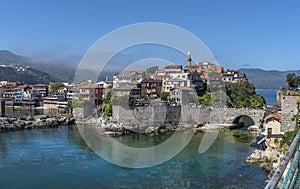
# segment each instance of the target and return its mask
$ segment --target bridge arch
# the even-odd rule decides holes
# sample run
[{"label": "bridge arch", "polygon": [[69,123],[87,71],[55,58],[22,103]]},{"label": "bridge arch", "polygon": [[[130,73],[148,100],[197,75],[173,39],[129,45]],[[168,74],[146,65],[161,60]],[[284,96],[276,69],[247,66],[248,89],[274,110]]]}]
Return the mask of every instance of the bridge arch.
[{"label": "bridge arch", "polygon": [[247,115],[241,114],[243,115],[240,115],[234,118],[233,123],[234,124],[241,127],[248,126],[246,127],[250,126],[255,125],[255,123],[254,119]]}]

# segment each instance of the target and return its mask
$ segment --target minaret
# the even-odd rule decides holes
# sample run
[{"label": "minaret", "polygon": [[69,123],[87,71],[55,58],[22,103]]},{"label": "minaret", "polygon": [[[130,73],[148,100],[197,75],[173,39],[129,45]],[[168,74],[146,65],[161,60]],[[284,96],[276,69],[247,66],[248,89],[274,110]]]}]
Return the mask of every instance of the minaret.
[{"label": "minaret", "polygon": [[188,52],[188,58],[187,59],[188,63],[188,67],[192,66],[191,65],[191,59],[192,61],[191,56],[190,49]]}]

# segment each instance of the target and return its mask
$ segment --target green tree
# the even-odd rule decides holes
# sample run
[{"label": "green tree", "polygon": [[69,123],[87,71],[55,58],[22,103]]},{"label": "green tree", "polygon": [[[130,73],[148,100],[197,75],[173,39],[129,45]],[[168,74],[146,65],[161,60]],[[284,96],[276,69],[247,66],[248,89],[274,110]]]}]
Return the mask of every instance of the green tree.
[{"label": "green tree", "polygon": [[146,73],[153,74],[158,70],[158,66],[152,66],[146,69]]},{"label": "green tree", "polygon": [[130,108],[134,108],[135,106],[135,104],[136,100],[134,96],[130,95],[129,94],[128,105]]},{"label": "green tree", "polygon": [[296,88],[300,83],[300,76],[296,76],[296,74],[294,73],[289,73],[287,76],[286,81],[288,85],[288,87],[292,88]]},{"label": "green tree", "polygon": [[169,97],[168,93],[162,92],[161,91],[160,96],[161,100],[166,101],[168,100],[168,95]]},{"label": "green tree", "polygon": [[243,81],[245,82],[241,82],[231,83],[227,85],[227,94],[229,98],[228,97],[227,105],[229,106],[241,108],[243,107],[256,108],[262,107],[265,105],[265,101],[263,97],[258,95],[256,95],[255,88],[252,83],[251,83],[247,81]]},{"label": "green tree", "polygon": [[50,86],[50,94],[54,94],[58,92],[58,89],[64,86],[64,84],[60,82],[53,82],[55,83],[51,83]]},{"label": "green tree", "polygon": [[106,115],[107,116],[112,116],[112,105],[110,104],[103,104],[102,107],[102,113]]},{"label": "green tree", "polygon": [[66,109],[68,113],[72,114],[73,112],[73,101],[72,100],[68,100],[67,108]]},{"label": "green tree", "polygon": [[204,94],[205,95],[199,96],[198,97],[199,103],[202,105],[206,106],[210,106],[212,105],[212,101],[211,92],[210,94],[207,90]]},{"label": "green tree", "polygon": [[105,94],[107,95],[103,98],[103,102],[107,104],[110,104],[112,99],[112,91],[109,91]]}]

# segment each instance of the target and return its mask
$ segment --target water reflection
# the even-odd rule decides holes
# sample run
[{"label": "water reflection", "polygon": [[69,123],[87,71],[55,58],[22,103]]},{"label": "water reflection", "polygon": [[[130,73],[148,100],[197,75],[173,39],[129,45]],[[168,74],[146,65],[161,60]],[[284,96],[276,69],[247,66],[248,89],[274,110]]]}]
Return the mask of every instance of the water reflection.
[{"label": "water reflection", "polygon": [[[71,127],[63,126],[58,128],[35,130],[25,130],[14,132],[4,133],[0,133],[0,178],[1,188],[38,188],[42,185],[44,189],[51,188],[262,188],[267,175],[256,165],[249,165],[243,162],[250,152],[249,143],[236,141],[231,132],[221,132],[213,145],[206,153],[200,154],[198,152],[199,143],[204,135],[201,133],[195,134],[188,146],[179,154],[168,162],[153,167],[140,169],[132,169],[120,167],[107,162],[100,158],[90,151],[81,137],[76,127]],[[126,141],[128,144],[140,139],[138,136],[121,136],[119,141]],[[159,141],[155,139],[148,139],[149,143],[155,144]],[[162,135],[161,139],[168,137]],[[149,136],[141,136],[146,138]]]}]

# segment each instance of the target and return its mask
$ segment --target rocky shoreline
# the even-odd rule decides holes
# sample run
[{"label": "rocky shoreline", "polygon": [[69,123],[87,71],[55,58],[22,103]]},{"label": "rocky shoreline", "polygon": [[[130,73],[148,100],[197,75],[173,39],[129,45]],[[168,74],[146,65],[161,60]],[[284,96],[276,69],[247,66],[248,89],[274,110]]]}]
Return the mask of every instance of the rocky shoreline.
[{"label": "rocky shoreline", "polygon": [[267,140],[266,143],[267,147],[265,151],[254,149],[252,153],[247,158],[245,161],[247,163],[260,163],[260,165],[259,166],[263,168],[263,170],[267,172],[269,174],[269,178],[271,178],[273,173],[277,168],[284,157],[284,153],[279,151],[278,148],[278,147],[272,140],[274,139],[265,139]]},{"label": "rocky shoreline", "polygon": [[6,132],[19,130],[28,129],[50,128],[58,127],[60,125],[69,125],[75,123],[75,119],[69,116],[60,117],[47,115],[43,115],[35,118],[31,117],[29,118],[20,118],[18,119],[16,118],[0,117],[0,132]]},{"label": "rocky shoreline", "polygon": [[143,122],[139,124],[125,123],[120,123],[116,121],[115,121],[110,117],[103,115],[99,116],[101,117],[90,117],[89,119],[83,120],[77,120],[77,123],[90,124],[95,124],[103,131],[102,134],[113,135],[123,135],[129,133],[143,133],[153,135],[151,134],[156,134],[168,132],[172,132],[178,130],[192,130],[196,132],[200,132],[208,130],[218,130],[222,128],[220,127],[216,127],[203,124],[204,125],[190,124],[186,124],[188,123],[183,124],[177,123],[176,122],[172,123],[168,122],[159,124],[155,124],[147,123]]}]

